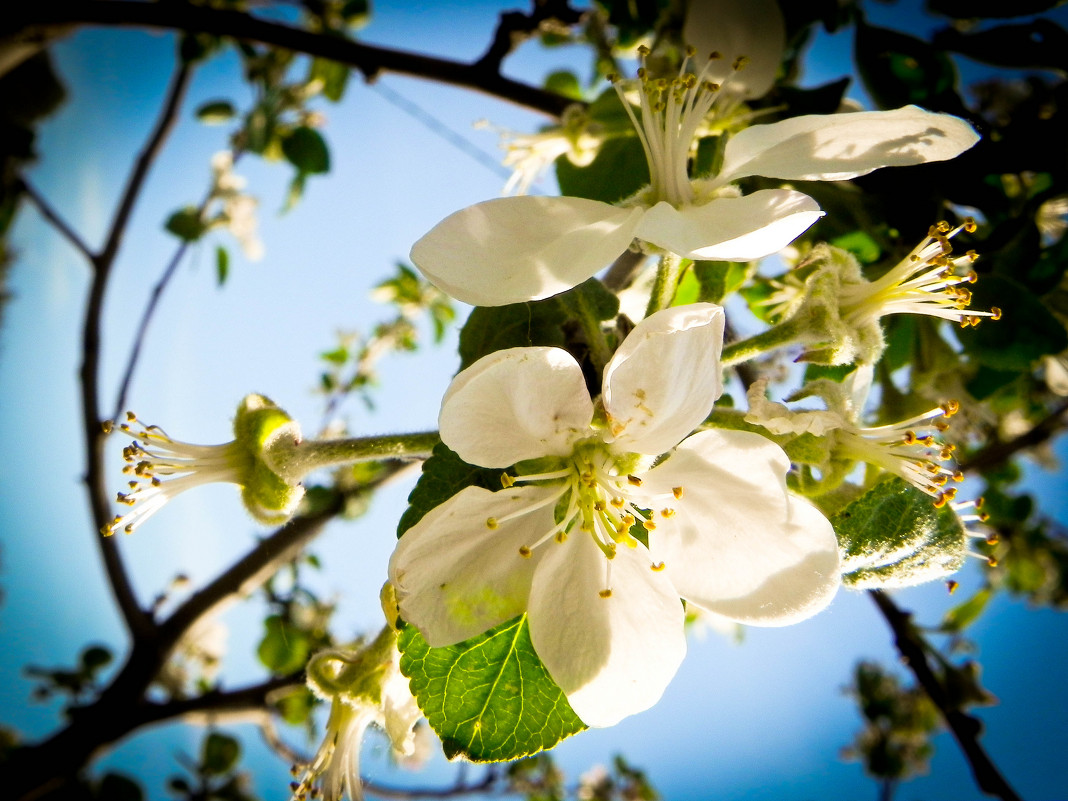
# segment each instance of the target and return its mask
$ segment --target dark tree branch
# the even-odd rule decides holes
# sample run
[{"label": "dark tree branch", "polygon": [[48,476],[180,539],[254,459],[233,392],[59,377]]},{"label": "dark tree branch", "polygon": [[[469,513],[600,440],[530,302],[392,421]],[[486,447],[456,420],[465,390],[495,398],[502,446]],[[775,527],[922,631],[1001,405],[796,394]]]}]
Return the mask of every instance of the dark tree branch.
[{"label": "dark tree branch", "polygon": [[1007,442],[993,442],[972,455],[960,465],[960,469],[971,471],[988,469],[1003,464],[1021,451],[1041,444],[1051,439],[1063,430],[1066,424],[1065,416],[1068,411],[1068,401],[1062,401],[1055,410],[1037,424],[1029,431]]},{"label": "dark tree branch", "polygon": [[494,73],[499,73],[504,58],[512,52],[524,41],[532,37],[548,22],[555,21],[565,26],[577,24],[584,14],[571,8],[567,0],[534,0],[531,14],[514,11],[502,13],[492,42],[484,55],[476,62],[476,66]]},{"label": "dark tree branch", "polygon": [[445,799],[491,792],[500,776],[494,766],[490,766],[481,780],[469,783],[460,778],[451,787],[439,788],[399,788],[382,785],[363,779],[364,794],[392,801],[413,801],[417,799]]},{"label": "dark tree branch", "polygon": [[1021,801],[1019,797],[994,764],[979,741],[982,730],[982,722],[951,703],[943,685],[928,663],[925,642],[912,626],[910,614],[900,609],[887,594],[879,590],[870,590],[869,594],[890,626],[894,636],[895,646],[925,692],[941,713],[969,764],[978,787],[985,793],[1007,801]]},{"label": "dark tree branch", "polygon": [[0,39],[39,40],[43,29],[80,25],[125,26],[175,30],[224,36],[247,42],[256,42],[328,59],[358,69],[369,82],[385,72],[427,79],[475,90],[557,118],[575,100],[502,76],[498,71],[497,49],[493,47],[478,61],[466,63],[361,43],[340,37],[318,33],[254,17],[246,13],[178,2],[141,2],[137,0],[51,0],[38,3],[20,3],[5,11],[0,26]]},{"label": "dark tree branch", "polygon": [[94,253],[80,236],[24,177],[19,177],[18,182],[18,188],[22,190],[33,204],[44,219],[83,256],[91,262],[94,257]]},{"label": "dark tree branch", "polygon": [[[169,86],[162,110],[134,166],[119,203],[102,250],[91,259],[93,275],[86,307],[82,336],[81,393],[87,464],[85,479],[95,525],[99,530],[108,523],[112,514],[106,486],[104,466],[104,447],[105,437],[99,403],[99,367],[101,352],[101,322],[104,297],[112,266],[137,198],[150,168],[173,127],[189,81],[189,68],[183,64],[177,68]],[[126,624],[134,639],[152,635],[155,629],[149,615],[139,605],[123,563],[114,537],[97,536],[109,581]]]}]

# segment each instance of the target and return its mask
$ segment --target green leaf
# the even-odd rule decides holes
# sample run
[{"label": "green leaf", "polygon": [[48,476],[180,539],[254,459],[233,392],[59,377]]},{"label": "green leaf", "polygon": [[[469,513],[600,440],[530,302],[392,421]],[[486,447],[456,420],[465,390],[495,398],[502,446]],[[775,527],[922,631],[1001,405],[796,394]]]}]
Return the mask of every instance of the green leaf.
[{"label": "green leaf", "polygon": [[583,94],[581,86],[577,78],[573,72],[565,70],[552,72],[545,80],[545,89],[576,100],[583,100]]},{"label": "green leaf", "polygon": [[965,532],[955,512],[947,505],[937,509],[932,498],[897,476],[878,483],[860,497],[837,512],[830,519],[843,554],[843,583],[856,588],[909,586],[938,579],[957,571],[965,560]]},{"label": "green leaf", "polygon": [[434,731],[439,735],[447,758],[462,757],[477,762],[514,760],[555,746],[559,741],[586,728],[543,666],[533,648],[525,615],[500,625],[482,635],[446,648],[430,648],[415,628],[409,625],[400,633],[401,671],[411,679],[411,689]]},{"label": "green leaf", "polygon": [[257,650],[257,654],[261,662],[274,673],[283,675],[297,671],[307,663],[310,647],[307,634],[278,616],[270,616],[264,621],[266,633]]},{"label": "green leaf", "polygon": [[240,745],[236,739],[230,736],[216,732],[212,732],[205,738],[202,749],[202,770],[209,775],[221,775],[230,771],[236,764],[240,756]]},{"label": "green leaf", "polygon": [[300,687],[278,699],[274,702],[283,720],[292,725],[299,725],[304,723],[308,718],[315,705],[315,699],[311,692],[304,687]]},{"label": "green leaf", "polygon": [[216,246],[216,264],[217,286],[223,286],[228,277],[229,267],[229,253],[223,246]]},{"label": "green leaf", "polygon": [[1062,323],[1050,313],[1040,299],[1014,280],[998,275],[984,275],[972,288],[971,307],[982,310],[998,306],[1003,312],[999,321],[985,320],[976,327],[960,330],[957,335],[966,351],[980,363],[995,370],[1008,371],[1029,371],[1033,362],[1044,355],[1058,353],[1068,348],[1068,336]]},{"label": "green leaf", "polygon": [[739,288],[744,282],[748,273],[748,267],[745,263],[731,262],[723,262],[695,261],[692,272],[699,285],[698,300],[705,302],[719,303],[727,296]]},{"label": "green leaf", "polygon": [[323,81],[323,95],[333,102],[339,102],[343,97],[349,77],[349,68],[343,64],[323,58],[315,58],[312,62],[310,73],[310,79],[318,79]]},{"label": "green leaf", "polygon": [[966,601],[948,611],[945,615],[940,626],[940,630],[950,633],[958,633],[962,631],[979,617],[993,596],[992,590],[988,587],[984,587]]},{"label": "green leaf", "polygon": [[431,456],[424,462],[421,476],[408,498],[409,505],[399,520],[397,536],[401,536],[428,512],[467,486],[478,486],[495,491],[501,489],[500,477],[502,470],[477,467],[463,462],[458,455],[441,442],[434,449]]},{"label": "green leaf", "polygon": [[865,86],[880,108],[895,108],[912,103],[937,109],[944,105],[944,99],[952,93],[957,79],[955,67],[945,52],[920,39],[888,29],[879,28],[859,22],[856,27],[855,48],[858,69]]},{"label": "green leaf", "polygon": [[306,126],[302,126],[295,129],[282,140],[282,151],[288,161],[302,174],[319,174],[329,172],[330,168],[330,159],[328,146],[322,136],[314,129]]},{"label": "green leaf", "polygon": [[556,297],[544,300],[493,307],[477,307],[472,311],[460,333],[459,341],[460,369],[466,368],[482,357],[496,351],[512,347],[543,346],[564,347],[565,340],[561,327],[567,317],[563,304]]},{"label": "green leaf", "polygon": [[636,136],[620,136],[604,142],[592,162],[584,167],[577,166],[565,157],[558,158],[555,163],[557,179],[561,194],[613,203],[628,198],[650,182],[648,163],[640,142]]},{"label": "green leaf", "polygon": [[226,100],[218,100],[205,103],[198,107],[195,113],[198,120],[206,124],[212,125],[225,123],[233,119],[236,115],[236,111],[232,103]]},{"label": "green leaf", "polygon": [[165,224],[165,229],[184,241],[191,242],[199,240],[207,230],[207,226],[201,217],[199,210],[192,206],[187,206],[171,214]]}]

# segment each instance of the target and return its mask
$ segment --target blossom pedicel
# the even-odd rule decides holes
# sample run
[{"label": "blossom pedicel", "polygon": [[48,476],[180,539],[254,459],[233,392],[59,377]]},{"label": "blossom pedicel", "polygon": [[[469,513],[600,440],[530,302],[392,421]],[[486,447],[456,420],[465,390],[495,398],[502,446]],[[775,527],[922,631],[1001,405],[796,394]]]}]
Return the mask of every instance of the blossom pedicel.
[{"label": "blossom pedicel", "polygon": [[840,584],[838,546],[829,522],[811,504],[787,493],[784,478],[791,464],[780,447],[751,432],[711,430],[695,433],[721,392],[722,308],[703,303],[660,311],[638,324],[605,367],[601,397],[591,400],[580,365],[562,349],[539,347],[515,348],[490,354],[459,373],[444,397],[439,421],[443,441],[470,464],[505,469],[500,492],[469,486],[432,510],[402,536],[389,564],[401,616],[419,629],[432,647],[449,645],[477,635],[526,612],[534,649],[585,724],[604,727],[656,703],[685,653],[684,612],[680,597],[717,615],[754,625],[785,625],[808,617],[827,605]]}]

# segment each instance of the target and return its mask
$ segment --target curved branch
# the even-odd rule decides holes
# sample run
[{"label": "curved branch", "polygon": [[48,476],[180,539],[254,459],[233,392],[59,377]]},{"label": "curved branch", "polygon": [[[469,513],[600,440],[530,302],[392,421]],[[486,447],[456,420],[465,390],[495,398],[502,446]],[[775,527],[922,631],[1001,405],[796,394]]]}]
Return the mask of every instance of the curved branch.
[{"label": "curved branch", "polygon": [[1068,401],[1063,401],[1046,417],[1025,433],[1007,442],[994,442],[973,454],[959,465],[961,470],[985,470],[1002,464],[1021,451],[1041,444],[1051,439],[1063,430],[1066,424],[1065,418],[1068,413]]},{"label": "curved branch", "polygon": [[61,28],[73,25],[133,26],[211,34],[278,47],[327,59],[358,69],[369,82],[384,72],[423,78],[479,91],[553,117],[559,117],[566,107],[574,103],[572,99],[500,75],[496,68],[499,63],[494,48],[478,61],[466,63],[357,42],[254,17],[242,12],[195,5],[182,2],[148,3],[137,0],[52,0],[48,2],[19,4],[5,11],[0,27],[0,39],[28,40],[40,38],[42,29]]},{"label": "curved branch", "polygon": [[941,713],[969,764],[978,787],[985,793],[1007,801],[1020,801],[1020,797],[1008,783],[979,742],[982,726],[981,722],[950,702],[945,689],[927,661],[926,644],[912,626],[910,614],[900,609],[886,593],[876,589],[868,592],[891,628],[896,646],[902,658],[928,696]]},{"label": "curved branch", "polygon": [[[105,484],[104,457],[104,434],[99,403],[99,366],[101,351],[101,321],[104,297],[113,264],[135,203],[150,168],[174,125],[189,82],[190,72],[188,66],[180,65],[173,75],[161,112],[134,166],[120,200],[103,249],[91,259],[93,272],[82,331],[82,363],[80,369],[81,394],[87,465],[85,479],[95,525],[99,530],[108,522],[112,514]],[[97,536],[109,581],[128,629],[135,638],[153,635],[154,627],[149,615],[140,607],[118,550],[117,540],[112,537]]]}]

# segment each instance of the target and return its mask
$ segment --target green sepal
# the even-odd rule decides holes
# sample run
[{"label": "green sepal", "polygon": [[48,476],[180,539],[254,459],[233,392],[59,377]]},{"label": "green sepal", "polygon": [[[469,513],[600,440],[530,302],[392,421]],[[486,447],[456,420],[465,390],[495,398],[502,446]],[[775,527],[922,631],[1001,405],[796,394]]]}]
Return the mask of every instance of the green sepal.
[{"label": "green sepal", "polygon": [[846,505],[830,518],[839,542],[842,558],[843,583],[858,589],[910,586],[942,578],[955,572],[963,565],[966,552],[966,533],[955,512],[948,505],[936,509],[933,499],[897,476],[878,483],[853,502]]},{"label": "green sepal", "polygon": [[270,467],[267,460],[271,446],[283,440],[300,441],[300,428],[286,412],[262,395],[250,394],[243,399],[235,415],[233,427],[234,432],[233,455],[241,480],[243,502],[250,515],[263,524],[272,525],[283,523],[291,517],[304,494],[302,485],[289,483]]},{"label": "green sepal", "polygon": [[569,705],[563,692],[552,680],[532,646],[525,614],[464,642],[441,648],[431,648],[412,625],[399,632],[400,669],[410,680],[410,688],[433,730],[439,735],[447,758],[461,757],[476,762],[508,761],[537,753],[586,728]]}]

